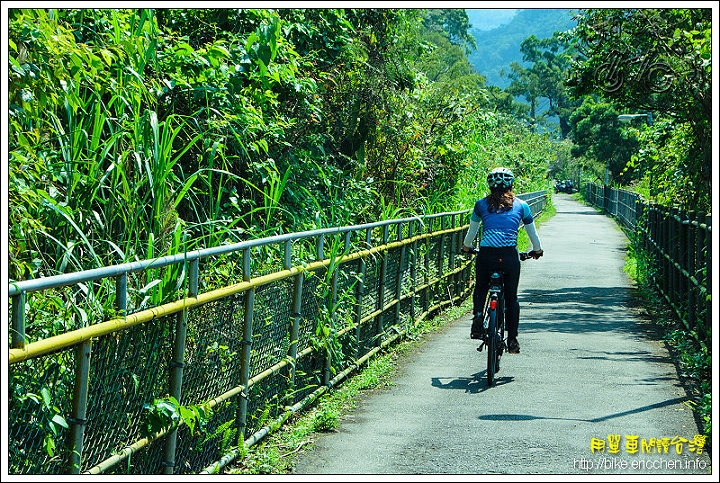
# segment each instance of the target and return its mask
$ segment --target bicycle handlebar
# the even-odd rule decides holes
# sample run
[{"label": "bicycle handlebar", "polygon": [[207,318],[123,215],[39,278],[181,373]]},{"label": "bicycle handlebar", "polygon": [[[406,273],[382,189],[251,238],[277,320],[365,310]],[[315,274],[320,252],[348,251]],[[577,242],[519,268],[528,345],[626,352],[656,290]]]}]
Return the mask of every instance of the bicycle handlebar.
[{"label": "bicycle handlebar", "polygon": [[[526,252],[519,252],[520,260],[523,261],[529,259],[536,259],[540,258],[542,255],[541,253],[539,256],[535,256],[535,251],[530,251]],[[467,255],[470,254],[475,254],[475,255],[479,254],[480,250],[478,248],[474,247],[473,249],[468,252],[464,252],[464,250],[462,253]]]},{"label": "bicycle handlebar", "polygon": [[523,261],[531,258],[533,259],[537,259],[541,257],[543,255],[535,256],[530,253],[534,253],[534,251],[529,251],[531,252],[521,252],[519,253],[520,257],[520,260]]}]

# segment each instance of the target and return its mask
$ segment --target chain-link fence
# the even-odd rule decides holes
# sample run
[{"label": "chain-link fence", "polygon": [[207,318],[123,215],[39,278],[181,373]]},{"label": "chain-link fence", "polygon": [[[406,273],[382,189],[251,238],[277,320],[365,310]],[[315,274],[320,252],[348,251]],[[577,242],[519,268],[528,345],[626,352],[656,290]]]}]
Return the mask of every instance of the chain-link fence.
[{"label": "chain-link fence", "polygon": [[684,325],[688,332],[696,335],[697,341],[710,347],[712,327],[711,292],[712,269],[711,256],[711,216],[705,213],[685,212],[673,207],[666,207],[645,201],[636,193],[607,186],[587,184],[585,188],[585,198],[592,204],[603,209],[605,213],[616,218],[634,239],[637,248],[644,258],[649,282],[662,296]]},{"label": "chain-link fence", "polygon": [[[473,279],[471,264],[458,256],[470,212],[464,211],[278,236],[146,261],[10,284],[12,329],[9,355],[8,454],[10,474],[194,474],[218,471],[257,441],[339,382],[379,350],[403,336],[412,325],[469,296]],[[536,214],[545,207],[546,192],[522,195]]]}]

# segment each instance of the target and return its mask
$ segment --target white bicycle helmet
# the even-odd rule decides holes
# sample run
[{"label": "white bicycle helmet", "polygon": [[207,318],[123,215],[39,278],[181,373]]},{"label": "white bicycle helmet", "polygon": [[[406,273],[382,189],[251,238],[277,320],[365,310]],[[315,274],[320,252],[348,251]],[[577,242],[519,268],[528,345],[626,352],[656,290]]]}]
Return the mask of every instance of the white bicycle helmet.
[{"label": "white bicycle helmet", "polygon": [[491,189],[493,188],[508,189],[513,185],[514,180],[514,176],[511,170],[501,167],[493,169],[488,175],[487,180],[488,185]]}]

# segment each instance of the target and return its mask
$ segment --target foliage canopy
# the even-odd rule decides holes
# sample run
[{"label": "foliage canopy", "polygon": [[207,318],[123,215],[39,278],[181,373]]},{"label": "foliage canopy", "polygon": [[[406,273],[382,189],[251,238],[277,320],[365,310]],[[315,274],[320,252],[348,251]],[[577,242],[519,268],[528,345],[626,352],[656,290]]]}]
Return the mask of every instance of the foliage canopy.
[{"label": "foliage canopy", "polygon": [[[663,145],[650,144],[644,151],[638,152],[629,168],[641,167],[647,180],[653,179],[664,187],[661,198],[663,202],[708,212],[710,207],[712,153],[711,138],[712,105],[711,99],[711,9],[583,9],[576,18],[578,25],[563,37],[574,44],[578,54],[571,64],[568,77],[568,86],[576,97],[599,96],[614,104],[618,111],[652,113],[653,118],[662,119],[657,134],[643,137],[644,141],[660,141]],[[671,161],[656,156],[661,151],[670,156]]]},{"label": "foliage canopy", "polygon": [[[8,11],[9,181],[10,279],[22,279],[117,263],[285,232],[374,221],[379,218],[468,207],[482,194],[484,171],[501,164],[516,170],[524,191],[547,188],[547,177],[576,175],[581,169],[592,182],[609,162],[614,182],[630,185],[654,199],[692,209],[709,210],[710,176],[710,14],[704,9],[609,9],[580,11],[575,30],[546,39],[528,37],[521,45],[530,67],[513,66],[513,85],[505,91],[489,84],[467,59],[475,44],[464,9],[178,9],[12,9]],[[513,97],[546,97],[561,122],[561,143],[534,132],[536,121]],[[613,115],[639,109],[655,112],[653,129],[621,126]],[[636,58],[644,66],[666,66],[665,77],[634,83]],[[613,90],[596,78],[609,61],[615,67],[609,80],[628,79]]]},{"label": "foliage canopy", "polygon": [[[285,232],[366,222],[400,214],[438,212],[452,205],[471,206],[472,200],[457,201],[463,170],[484,171],[497,163],[522,164],[515,147],[492,143],[494,152],[476,149],[495,135],[477,131],[483,120],[508,99],[489,89],[467,61],[466,52],[474,46],[464,9],[178,9],[13,9],[9,11],[10,279],[22,279],[146,258]],[[527,187],[543,187],[549,142],[525,155],[542,163],[524,173]],[[523,130],[515,119],[498,113],[504,127]]]}]

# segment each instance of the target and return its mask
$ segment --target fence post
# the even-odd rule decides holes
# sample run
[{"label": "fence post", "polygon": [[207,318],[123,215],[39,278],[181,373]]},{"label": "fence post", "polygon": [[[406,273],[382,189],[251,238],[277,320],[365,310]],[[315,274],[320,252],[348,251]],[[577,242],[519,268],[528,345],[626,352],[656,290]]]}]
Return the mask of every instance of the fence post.
[{"label": "fence post", "polygon": [[693,210],[687,213],[687,232],[685,258],[685,266],[688,276],[696,280],[699,283],[694,287],[691,279],[688,284],[689,288],[687,292],[688,296],[688,319],[693,326],[698,325],[698,310],[697,312],[698,301],[701,296],[699,280],[695,272],[695,256],[693,255],[697,242],[697,234],[698,230],[696,214]]},{"label": "fence post", "polygon": [[641,222],[643,215],[643,210],[644,206],[641,202],[641,197],[636,194],[634,198],[634,204],[633,211],[634,215],[633,226],[634,231],[637,235],[639,226]]},{"label": "fence post", "polygon": [[614,189],[612,190],[613,196],[613,215],[617,217],[619,213],[619,207],[618,209],[619,204],[619,200],[620,190],[618,189]]},{"label": "fence post", "polygon": [[680,290],[680,294],[684,294],[687,306],[685,308],[689,324],[694,326],[694,317],[692,317],[691,309],[693,293],[692,286],[692,281],[688,278],[691,276],[689,271],[688,256],[690,249],[690,218],[689,213],[684,213],[680,224],[680,242],[678,248],[680,255],[679,261],[681,268],[681,278],[682,282]]},{"label": "fence post", "polygon": [[445,262],[444,255],[444,244],[446,235],[441,231],[444,231],[446,227],[445,216],[440,216],[440,227],[441,233],[438,242],[438,247],[436,263],[437,263],[437,271],[436,276],[438,281],[442,282],[439,288],[434,291],[433,301],[436,302],[442,299],[445,296],[442,284],[447,286],[447,283],[443,277],[444,267]]},{"label": "fence post", "polygon": [[[289,386],[293,387],[295,383],[295,379],[296,367],[294,363],[297,358],[297,350],[298,346],[300,322],[302,317],[302,291],[304,279],[304,272],[300,271],[293,279],[292,311],[291,316],[292,323],[290,329],[288,355],[293,362],[289,365],[288,376]],[[283,268],[289,271],[292,267],[292,240],[287,240],[284,246],[284,255]]]},{"label": "fence post", "polygon": [[[460,232],[454,231],[451,236],[449,260],[449,270],[454,273],[451,280],[451,301],[458,292],[460,274],[454,272],[457,265],[456,257],[457,253],[459,240],[458,241],[459,233]],[[454,229],[457,225],[457,215],[453,214],[451,217],[451,227]]]},{"label": "fence post", "polygon": [[[331,281],[331,288],[329,314],[330,319],[329,322],[333,331],[336,331],[338,291],[338,282],[339,268],[335,261],[335,265],[328,265],[328,270],[332,268]],[[332,378],[332,352],[329,346],[326,350],[324,384],[329,385]],[[333,257],[335,256],[335,252],[333,252]]]},{"label": "fence post", "polygon": [[[385,292],[387,269],[388,251],[384,248],[380,262],[380,273],[378,287],[378,293],[377,308],[380,309],[375,322],[376,330],[376,345],[381,346],[384,336],[385,296]],[[389,230],[388,225],[383,225],[382,245],[386,245],[388,243],[389,235]]]},{"label": "fence post", "polygon": [[26,292],[22,290],[20,293],[12,297],[12,337],[11,348],[16,349],[23,349],[25,345],[25,314]]},{"label": "fence post", "polygon": [[118,277],[116,281],[116,307],[120,315],[125,315],[127,312],[127,271]]},{"label": "fence post", "polygon": [[81,469],[85,430],[88,392],[89,372],[92,341],[88,340],[75,347],[75,383],[73,399],[73,410],[71,418],[67,418],[67,422],[71,424],[70,433],[70,463],[69,474],[79,474]]},{"label": "fence post", "polygon": [[[396,300],[395,313],[395,323],[399,325],[401,317],[401,303],[404,275],[403,263],[407,254],[407,249],[405,244],[403,244],[400,249],[400,257],[397,265],[396,282],[396,291],[395,296]],[[397,234],[397,241],[403,241],[402,232],[402,221],[397,226],[398,233]]]},{"label": "fence post", "polygon": [[[429,236],[426,236],[423,241],[425,245],[425,248],[423,260],[424,269],[423,278],[423,293],[422,297],[423,307],[423,313],[427,313],[430,306],[430,295],[431,291],[429,286],[430,264],[431,244]],[[432,232],[432,220],[428,220],[426,224],[426,233],[428,234]]]},{"label": "fence post", "polygon": [[[356,325],[355,330],[356,343],[355,360],[357,360],[360,356],[360,352],[362,344],[362,329],[361,325],[363,304],[364,302],[364,295],[366,284],[366,280],[367,266],[366,257],[362,257],[360,260],[360,268],[359,281],[356,287],[356,306],[355,321]],[[367,228],[365,236],[365,248],[369,249],[371,246],[371,230]]]},{"label": "fence post", "polygon": [[653,242],[652,247],[654,257],[652,257],[654,270],[653,271],[653,278],[656,289],[657,287],[662,293],[663,289],[663,277],[658,278],[658,270],[662,269],[665,260],[659,255],[657,247],[663,242],[664,234],[664,225],[662,222],[662,213],[659,206],[657,204],[653,204],[652,209],[652,237]]},{"label": "fence post", "polygon": [[324,234],[320,233],[322,234],[319,234],[317,243],[316,248],[316,257],[317,261],[322,261],[324,258]]},{"label": "fence post", "polygon": [[610,214],[609,206],[610,200],[610,194],[611,190],[610,188],[607,184],[603,186],[603,208],[605,215]]},{"label": "fence post", "polygon": [[[170,363],[170,379],[169,390],[171,395],[182,405],[182,385],[184,370],[184,358],[186,347],[186,341],[188,314],[188,308],[182,310],[178,315],[176,323],[176,333],[173,345],[173,352],[172,359]],[[176,426],[168,435],[165,444],[165,451],[163,465],[163,474],[174,474],[176,450],[177,444],[177,433],[178,429]],[[189,271],[189,287],[187,296],[191,298],[197,297],[199,284],[199,259],[195,258],[190,262]]]},{"label": "fence post", "polygon": [[639,196],[636,199],[636,232],[640,238],[640,245],[645,255],[646,260],[649,245],[647,229],[649,212],[647,203]]},{"label": "fence post", "polygon": [[[412,281],[411,285],[412,287],[410,307],[410,314],[411,320],[415,321],[416,315],[416,307],[415,307],[417,296],[417,292],[416,288],[417,284],[417,271],[416,267],[417,259],[418,242],[414,239],[408,261],[410,268],[410,277]],[[412,239],[414,236],[414,228],[416,221],[412,220],[409,224],[408,229],[408,237]]]},{"label": "fence post", "polygon": [[[658,243],[659,247],[666,247],[668,244],[670,236],[670,228],[667,219],[667,210],[663,207],[658,207],[659,215],[659,221],[658,230],[659,236]],[[669,289],[669,284],[668,282],[669,276],[667,268],[667,259],[660,254],[661,258],[660,259],[661,270],[660,283],[662,293],[665,297]]]},{"label": "fence post", "polygon": [[302,317],[302,293],[304,282],[304,272],[300,271],[294,278],[293,289],[293,306],[292,323],[290,335],[289,357],[294,362],[290,366],[289,383],[291,387],[295,384],[296,367],[295,362],[297,358],[297,354],[300,328],[300,324]]},{"label": "fence post", "polygon": [[[679,220],[679,210],[672,207],[670,217],[672,229],[670,244],[670,249],[671,259],[670,264],[672,272],[672,292],[671,297],[676,308],[676,310],[682,300],[681,293],[681,279],[678,261],[679,257],[681,238],[681,224]],[[688,327],[687,320],[684,320],[684,325]]]},{"label": "fence post", "polygon": [[[255,288],[250,288],[246,293],[244,318],[242,326],[241,375],[241,379],[240,383],[243,387],[243,391],[240,396],[240,403],[238,409],[238,446],[244,446],[245,435],[247,423],[248,404],[250,395],[249,388],[252,336],[253,317]],[[243,255],[243,281],[250,281],[251,276],[250,267],[250,249],[245,247],[242,251]]]},{"label": "fence post", "polygon": [[705,340],[711,340],[712,314],[711,301],[710,299],[712,283],[712,265],[711,260],[712,254],[711,245],[712,247],[711,230],[712,219],[711,215],[706,215],[705,218],[704,239],[704,243],[706,274],[704,281],[704,285],[707,290],[707,295],[704,300],[705,310],[704,324],[705,334]]}]

